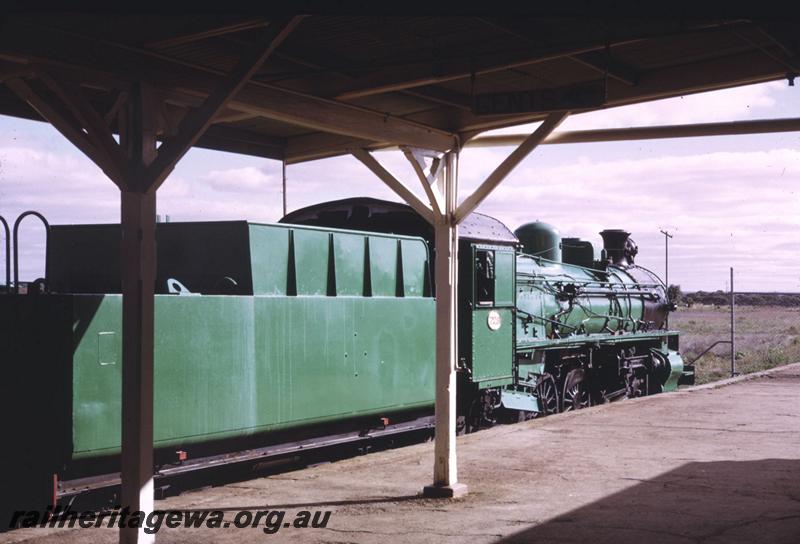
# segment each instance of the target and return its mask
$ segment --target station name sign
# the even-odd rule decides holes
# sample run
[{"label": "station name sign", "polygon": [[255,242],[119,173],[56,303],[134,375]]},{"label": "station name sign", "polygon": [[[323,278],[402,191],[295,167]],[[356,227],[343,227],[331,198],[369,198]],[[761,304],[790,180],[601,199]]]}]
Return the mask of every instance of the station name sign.
[{"label": "station name sign", "polygon": [[477,115],[505,115],[512,114],[578,110],[594,108],[604,105],[606,97],[603,82],[565,87],[540,89],[510,92],[478,94],[474,96],[473,113]]}]

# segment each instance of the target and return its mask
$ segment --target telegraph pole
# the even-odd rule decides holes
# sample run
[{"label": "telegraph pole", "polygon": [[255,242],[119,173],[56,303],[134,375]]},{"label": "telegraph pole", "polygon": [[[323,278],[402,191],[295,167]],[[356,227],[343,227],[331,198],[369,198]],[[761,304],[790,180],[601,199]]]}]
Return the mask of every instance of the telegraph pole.
[{"label": "telegraph pole", "polygon": [[[668,240],[674,236],[666,230],[659,230],[665,237],[665,283],[667,290],[667,298],[669,302],[669,290],[668,265]],[[668,329],[669,327],[668,323],[669,317],[669,313],[667,313],[665,324]]]},{"label": "telegraph pole", "polygon": [[734,270],[732,266],[730,269],[730,351],[731,373],[731,377],[737,376],[735,357],[736,359],[735,334],[735,302],[734,279]]},{"label": "telegraph pole", "polygon": [[665,236],[665,283],[669,288],[668,269],[668,240],[674,236],[666,230],[660,230],[660,233]]},{"label": "telegraph pole", "polygon": [[285,159],[282,163],[282,204],[283,216],[287,215],[287,200],[286,189],[287,191],[286,182],[286,164]]}]

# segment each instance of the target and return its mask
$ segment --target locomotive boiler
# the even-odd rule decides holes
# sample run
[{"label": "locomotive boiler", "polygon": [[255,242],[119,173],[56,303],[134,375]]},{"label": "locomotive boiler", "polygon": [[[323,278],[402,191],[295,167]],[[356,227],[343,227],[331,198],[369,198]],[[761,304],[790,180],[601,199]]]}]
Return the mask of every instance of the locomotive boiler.
[{"label": "locomotive boiler", "polygon": [[574,238],[560,238],[556,229],[544,223],[536,222],[524,225],[515,231],[521,242],[521,250],[516,259],[516,386],[526,382],[531,383],[539,402],[539,411],[570,410],[623,397],[634,397],[675,389],[678,384],[692,382],[693,369],[684,364],[678,353],[678,335],[665,329],[668,312],[674,309],[665,285],[654,273],[633,263],[638,250],[629,233],[622,230],[602,230],[603,248],[597,259],[591,243]]}]

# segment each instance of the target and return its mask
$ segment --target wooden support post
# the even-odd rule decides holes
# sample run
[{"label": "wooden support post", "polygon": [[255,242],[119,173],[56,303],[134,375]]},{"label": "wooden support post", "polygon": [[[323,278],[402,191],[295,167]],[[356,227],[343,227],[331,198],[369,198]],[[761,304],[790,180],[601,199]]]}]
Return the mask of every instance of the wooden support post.
[{"label": "wooden support post", "polygon": [[[121,506],[132,512],[141,511],[146,515],[154,509],[153,482],[153,403],[154,371],[154,315],[156,260],[155,230],[156,220],[156,189],[139,175],[157,158],[156,135],[157,107],[151,91],[145,84],[134,85],[126,133],[122,135],[122,145],[130,150],[129,180],[121,194],[121,228],[122,232],[121,261],[123,315],[122,320],[122,415]],[[155,536],[146,534],[142,528],[121,528],[120,542],[126,544],[153,542]]]},{"label": "wooden support post", "polygon": [[428,497],[458,497],[467,493],[467,485],[458,482],[456,448],[456,395],[457,325],[458,255],[458,226],[454,219],[454,213],[457,201],[457,190],[456,153],[448,152],[445,156],[443,193],[446,214],[437,215],[434,223],[436,256],[435,267],[436,289],[436,357],[435,416],[436,422],[434,476],[433,484],[424,488],[424,495]]},{"label": "wooden support post", "polygon": [[[451,151],[440,157],[434,152],[430,172],[425,172],[423,150],[404,148],[404,152],[422,183],[430,203],[430,208],[405,185],[382,167],[369,151],[362,149],[353,150],[352,154],[369,168],[374,174],[391,188],[424,218],[434,225],[435,245],[436,322],[435,445],[435,458],[433,484],[423,488],[426,497],[458,497],[467,493],[467,486],[458,482],[456,448],[457,389],[456,372],[457,353],[458,227],[455,215],[457,203],[457,152]],[[438,177],[441,183],[434,183]]]},{"label": "wooden support post", "polygon": [[[62,73],[50,73],[40,67],[32,73],[40,79],[38,85],[31,86],[28,81],[20,77],[7,81],[8,87],[29,104],[105,171],[121,190],[122,369],[121,506],[132,513],[141,512],[146,516],[153,511],[153,433],[154,323],[156,256],[156,190],[183,155],[206,132],[215,117],[246,84],[267,58],[300,21],[301,16],[272,22],[265,34],[198,108],[186,115],[176,133],[157,146],[158,119],[166,117],[164,108],[149,85],[135,82],[119,96],[110,110],[103,116],[87,98],[81,88]],[[120,542],[127,544],[153,542],[155,537],[144,532],[144,527],[120,529]],[[121,140],[116,142],[109,128],[116,116]],[[47,94],[40,91],[42,84],[50,89]]]}]

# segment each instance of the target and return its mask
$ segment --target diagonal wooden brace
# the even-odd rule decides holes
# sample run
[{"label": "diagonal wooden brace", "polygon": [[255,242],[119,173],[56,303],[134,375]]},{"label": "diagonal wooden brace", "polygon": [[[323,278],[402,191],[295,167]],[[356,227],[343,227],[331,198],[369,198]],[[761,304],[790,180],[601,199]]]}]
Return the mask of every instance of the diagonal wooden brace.
[{"label": "diagonal wooden brace", "polygon": [[[37,111],[39,115],[49,122],[74,145],[95,163],[119,188],[124,186],[124,169],[108,152],[104,147],[98,145],[99,136],[95,135],[90,136],[91,128],[86,128],[86,133],[81,123],[71,111],[58,101],[42,94],[23,79],[11,79],[5,83],[13,92]],[[107,127],[104,132],[108,132]]]},{"label": "diagonal wooden brace", "polygon": [[301,21],[304,17],[296,16],[271,22],[264,35],[241,59],[234,69],[203,102],[198,108],[187,115],[181,122],[176,135],[172,138],[165,140],[159,149],[157,159],[147,168],[147,175],[155,187],[160,186],[180,159],[199,139],[213,122],[214,118],[247,83],[267,59]]},{"label": "diagonal wooden brace", "polygon": [[360,161],[416,211],[425,219],[433,225],[435,216],[433,210],[418,197],[404,184],[389,172],[374,158],[370,152],[364,149],[355,149],[351,151],[352,155]]},{"label": "diagonal wooden brace", "polygon": [[407,159],[411,164],[421,183],[433,210],[436,215],[441,215],[445,213],[445,208],[442,194],[439,188],[437,187],[436,182],[442,170],[443,162],[438,153],[434,152],[427,154],[432,157],[432,163],[428,173],[425,172],[425,158],[424,151],[414,148],[403,146],[401,148]]},{"label": "diagonal wooden brace", "polygon": [[458,224],[477,207],[502,181],[512,170],[557,128],[569,114],[569,112],[555,112],[550,114],[540,126],[517,147],[485,180],[476,190],[459,205],[455,212],[455,220]]}]

